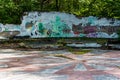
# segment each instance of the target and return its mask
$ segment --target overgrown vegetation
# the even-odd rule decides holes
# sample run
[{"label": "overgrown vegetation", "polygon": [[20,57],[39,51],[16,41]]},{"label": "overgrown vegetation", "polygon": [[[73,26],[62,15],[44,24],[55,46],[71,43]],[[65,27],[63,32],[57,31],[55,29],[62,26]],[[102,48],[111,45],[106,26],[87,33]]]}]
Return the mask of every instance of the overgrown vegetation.
[{"label": "overgrown vegetation", "polygon": [[9,23],[20,24],[21,22],[21,18],[24,12],[37,11],[43,12],[44,11],[57,11],[71,13],[77,15],[79,17],[88,16],[92,15],[90,16],[106,17],[115,18],[120,18],[120,0],[0,0],[0,23]]},{"label": "overgrown vegetation", "polygon": [[62,54],[56,54],[53,56],[57,57],[66,58],[67,59],[74,60],[74,59],[69,57]]},{"label": "overgrown vegetation", "polygon": [[68,52],[69,51],[74,54],[78,55],[82,55],[92,51],[93,50],[87,49],[78,49],[68,48]]},{"label": "overgrown vegetation", "polygon": [[94,42],[93,43],[95,42],[104,46],[107,42],[109,40],[106,38],[89,38],[85,37],[87,38],[83,37],[85,38],[81,37],[83,38],[77,37],[73,37],[71,38],[62,38],[58,39],[57,44],[64,47],[66,46],[66,44],[72,43],[76,42],[74,43],[87,43],[85,42],[90,43]]}]

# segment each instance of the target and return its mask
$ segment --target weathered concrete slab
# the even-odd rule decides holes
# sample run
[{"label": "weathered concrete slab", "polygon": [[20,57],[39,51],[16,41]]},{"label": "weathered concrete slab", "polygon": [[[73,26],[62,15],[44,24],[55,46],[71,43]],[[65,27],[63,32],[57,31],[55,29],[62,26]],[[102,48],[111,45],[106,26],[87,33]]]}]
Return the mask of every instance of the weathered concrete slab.
[{"label": "weathered concrete slab", "polygon": [[[120,69],[119,71],[120,63],[120,51],[114,51],[103,54],[96,54],[90,55],[92,54],[78,55],[72,54],[66,51],[50,51],[52,52],[46,51],[21,51],[8,49],[2,50],[4,49],[0,49],[0,62],[1,66],[0,71],[0,80],[120,80]],[[43,54],[57,54],[55,53],[60,53],[64,54],[65,52],[65,56],[73,58],[74,60],[65,59],[64,57],[55,57],[52,55],[44,55],[43,57]],[[7,68],[6,65],[10,66],[12,66]],[[41,56],[42,54],[42,58]]]},{"label": "weathered concrete slab", "polygon": [[76,65],[74,69],[74,71],[87,71],[86,67],[81,63],[80,63]]},{"label": "weathered concrete slab", "polygon": [[58,71],[67,67],[71,66],[73,64],[66,64],[64,65],[55,67],[48,69],[46,69],[42,71],[40,71],[40,73],[47,74],[52,74]]},{"label": "weathered concrete slab", "polygon": [[89,66],[98,70],[111,70],[111,68],[101,65],[95,64],[88,64]]},{"label": "weathered concrete slab", "polygon": [[120,78],[118,78],[112,75],[96,75],[92,77],[95,79],[93,80],[120,80]]}]

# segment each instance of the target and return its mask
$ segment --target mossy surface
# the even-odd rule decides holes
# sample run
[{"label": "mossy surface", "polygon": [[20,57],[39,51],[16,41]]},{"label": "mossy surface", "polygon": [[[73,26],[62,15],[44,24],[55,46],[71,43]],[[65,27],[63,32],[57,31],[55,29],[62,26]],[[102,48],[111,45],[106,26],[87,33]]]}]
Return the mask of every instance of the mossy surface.
[{"label": "mossy surface", "polygon": [[74,54],[78,55],[82,55],[92,51],[93,50],[87,49],[74,49],[70,48],[67,50]]}]

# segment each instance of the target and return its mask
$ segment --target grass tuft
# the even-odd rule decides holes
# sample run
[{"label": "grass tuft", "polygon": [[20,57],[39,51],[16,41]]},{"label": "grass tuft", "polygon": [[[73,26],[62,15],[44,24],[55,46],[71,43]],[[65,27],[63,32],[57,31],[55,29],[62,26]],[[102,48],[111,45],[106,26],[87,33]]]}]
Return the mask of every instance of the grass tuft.
[{"label": "grass tuft", "polygon": [[69,57],[62,54],[57,54],[53,56],[57,57],[66,58],[67,59],[74,60],[74,59]]},{"label": "grass tuft", "polygon": [[87,49],[74,49],[70,48],[67,50],[74,54],[78,55],[82,55],[92,51],[93,50]]}]

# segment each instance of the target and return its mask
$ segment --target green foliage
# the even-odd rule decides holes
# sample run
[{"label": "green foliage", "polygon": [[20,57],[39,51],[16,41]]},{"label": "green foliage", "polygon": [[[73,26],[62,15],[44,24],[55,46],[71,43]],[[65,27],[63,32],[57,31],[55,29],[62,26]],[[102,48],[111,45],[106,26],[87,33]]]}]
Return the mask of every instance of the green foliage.
[{"label": "green foliage", "polygon": [[56,57],[67,58],[65,59],[75,60],[73,58],[66,56],[62,54],[54,54],[56,55],[52,55]]},{"label": "green foliage", "polygon": [[68,52],[69,51],[74,54],[78,55],[82,55],[92,51],[93,50],[85,49],[78,49],[68,48]]},{"label": "green foliage", "polygon": [[22,23],[20,21],[22,20],[20,20],[24,12],[29,11],[27,12],[32,11],[57,11],[70,13],[74,14],[78,16],[90,16],[90,15],[94,16],[103,17],[120,18],[120,0],[0,0],[0,23],[11,23],[18,24]]},{"label": "green foliage", "polygon": [[65,39],[59,39],[56,44],[63,47],[66,47],[66,43]]}]

